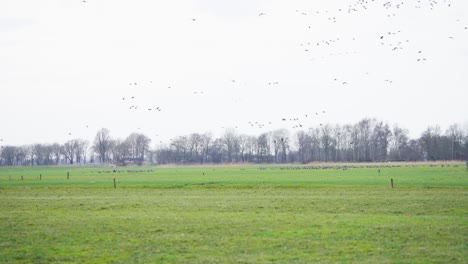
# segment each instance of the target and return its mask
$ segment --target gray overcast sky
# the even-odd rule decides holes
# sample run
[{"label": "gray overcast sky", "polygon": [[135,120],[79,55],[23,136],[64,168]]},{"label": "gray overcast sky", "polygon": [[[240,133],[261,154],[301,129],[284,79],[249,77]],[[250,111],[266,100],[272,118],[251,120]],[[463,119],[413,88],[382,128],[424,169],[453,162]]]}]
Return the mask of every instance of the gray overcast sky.
[{"label": "gray overcast sky", "polygon": [[[320,123],[354,123],[365,117],[373,117],[408,128],[413,136],[417,136],[429,125],[439,124],[444,128],[453,123],[468,124],[468,0],[429,0],[371,1],[363,7],[357,0],[275,1],[243,0],[230,1],[210,0],[178,0],[170,1],[136,0],[1,0],[0,5],[0,137],[4,144],[61,143],[73,138],[92,139],[99,128],[106,127],[114,137],[124,138],[132,132],[144,132],[155,142],[190,133],[212,131],[216,137],[227,127],[238,127],[237,132],[257,135],[262,132],[284,127],[293,132],[292,123],[282,122],[282,118],[300,117],[304,127],[316,126]],[[264,128],[252,128],[248,122],[266,123]]]}]

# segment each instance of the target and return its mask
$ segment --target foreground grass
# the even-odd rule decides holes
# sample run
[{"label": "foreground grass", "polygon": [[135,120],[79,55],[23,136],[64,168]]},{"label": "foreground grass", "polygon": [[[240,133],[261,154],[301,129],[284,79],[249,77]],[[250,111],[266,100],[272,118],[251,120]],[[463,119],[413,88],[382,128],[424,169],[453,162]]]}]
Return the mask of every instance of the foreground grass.
[{"label": "foreground grass", "polygon": [[[142,168],[120,169],[121,172],[102,172],[109,169],[85,168],[16,168],[0,169],[0,263],[101,262],[170,262],[174,263],[253,262],[296,262],[423,263],[464,263],[468,252],[467,229],[467,175],[463,167],[424,167],[382,169],[380,176],[375,169],[325,170],[281,170],[276,167],[260,170],[256,167],[144,168],[150,172],[126,172]],[[389,188],[389,178],[395,179],[395,189]],[[112,181],[117,178],[118,188],[113,190]],[[70,171],[70,179],[66,181],[66,171]],[[36,176],[41,173],[43,177],[40,182]]]}]

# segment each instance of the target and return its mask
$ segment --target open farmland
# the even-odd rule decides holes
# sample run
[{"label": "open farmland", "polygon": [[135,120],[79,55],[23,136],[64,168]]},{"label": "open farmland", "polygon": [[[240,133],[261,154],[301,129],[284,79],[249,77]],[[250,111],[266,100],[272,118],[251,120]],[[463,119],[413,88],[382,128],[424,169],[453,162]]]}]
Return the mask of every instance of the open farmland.
[{"label": "open farmland", "polygon": [[[225,262],[297,262],[302,263],[325,262],[392,263],[464,263],[468,254],[468,174],[464,164],[451,164],[442,165],[419,164],[377,165],[281,165],[181,167],[8,167],[0,168],[0,263],[94,262],[120,262],[124,263],[145,262],[202,263]],[[394,180],[394,188],[390,188],[390,179]]]}]

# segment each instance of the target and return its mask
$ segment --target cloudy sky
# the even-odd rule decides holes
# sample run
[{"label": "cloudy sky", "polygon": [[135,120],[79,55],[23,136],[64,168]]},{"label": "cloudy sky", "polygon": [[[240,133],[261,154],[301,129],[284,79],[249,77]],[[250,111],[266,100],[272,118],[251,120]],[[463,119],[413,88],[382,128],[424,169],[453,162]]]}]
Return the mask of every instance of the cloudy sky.
[{"label": "cloudy sky", "polygon": [[[415,138],[429,125],[439,124],[443,129],[453,123],[468,124],[468,1],[462,0],[376,0],[364,5],[358,0],[275,1],[247,0],[177,0],[169,1],[135,0],[1,0],[0,7],[0,136],[4,144],[61,143],[73,138],[93,139],[97,130],[104,127],[110,130],[112,136],[123,138],[133,132],[144,132],[156,142],[165,141],[174,136],[211,131],[217,136],[230,126],[240,132],[254,135],[280,128],[296,131],[292,127],[300,123],[306,128],[324,123],[339,124],[354,123],[365,117],[372,117],[407,128]],[[301,118],[293,123],[281,119]],[[249,122],[265,125],[252,127]]]}]

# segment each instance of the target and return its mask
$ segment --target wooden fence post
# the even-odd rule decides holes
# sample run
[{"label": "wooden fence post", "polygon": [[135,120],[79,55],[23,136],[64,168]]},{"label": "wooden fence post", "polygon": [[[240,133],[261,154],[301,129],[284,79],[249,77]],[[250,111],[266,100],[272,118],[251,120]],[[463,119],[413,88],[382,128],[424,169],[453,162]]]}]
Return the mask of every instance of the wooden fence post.
[{"label": "wooden fence post", "polygon": [[69,180],[69,172],[67,172],[67,180]]},{"label": "wooden fence post", "polygon": [[393,179],[392,177],[390,183],[391,181],[391,187],[393,190],[394,186]]},{"label": "wooden fence post", "polygon": [[114,189],[116,189],[116,179],[114,177],[113,181],[114,185]]}]

